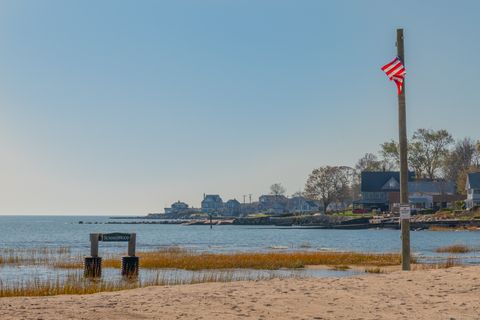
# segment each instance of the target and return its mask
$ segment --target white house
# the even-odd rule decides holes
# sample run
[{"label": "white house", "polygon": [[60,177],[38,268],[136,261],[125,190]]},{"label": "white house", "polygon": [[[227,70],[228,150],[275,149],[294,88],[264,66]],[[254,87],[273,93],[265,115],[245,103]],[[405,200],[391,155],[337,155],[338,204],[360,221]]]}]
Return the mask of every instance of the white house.
[{"label": "white house", "polygon": [[470,173],[467,175],[466,186],[467,193],[466,206],[467,209],[471,209],[477,206],[480,206],[480,172],[475,172],[477,173]]}]

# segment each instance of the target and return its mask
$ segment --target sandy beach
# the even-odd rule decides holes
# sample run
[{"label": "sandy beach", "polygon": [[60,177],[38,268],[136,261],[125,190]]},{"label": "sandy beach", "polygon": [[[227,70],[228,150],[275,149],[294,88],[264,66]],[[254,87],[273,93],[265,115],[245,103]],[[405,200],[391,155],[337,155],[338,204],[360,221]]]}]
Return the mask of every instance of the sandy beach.
[{"label": "sandy beach", "polygon": [[216,283],[155,287],[88,295],[20,298],[0,298],[0,319],[260,319],[480,319],[480,267],[456,267],[451,269],[424,270],[405,272],[398,271],[386,274],[374,274],[345,278],[290,279],[246,282]]}]

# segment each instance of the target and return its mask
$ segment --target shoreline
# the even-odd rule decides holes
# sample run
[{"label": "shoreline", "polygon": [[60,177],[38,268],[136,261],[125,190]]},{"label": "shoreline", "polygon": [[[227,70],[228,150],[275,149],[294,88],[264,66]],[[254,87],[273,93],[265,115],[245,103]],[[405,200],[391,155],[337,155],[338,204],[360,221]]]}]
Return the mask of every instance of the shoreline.
[{"label": "shoreline", "polygon": [[138,319],[310,319],[403,319],[408,317],[418,319],[432,319],[436,317],[462,319],[478,319],[480,304],[478,297],[480,293],[480,266],[470,266],[445,269],[425,270],[406,272],[396,271],[389,273],[364,275],[345,278],[299,279],[277,279],[261,281],[247,281],[152,287],[87,295],[66,295],[47,297],[32,297],[0,298],[0,307],[3,317],[10,319],[32,318],[39,319]]}]

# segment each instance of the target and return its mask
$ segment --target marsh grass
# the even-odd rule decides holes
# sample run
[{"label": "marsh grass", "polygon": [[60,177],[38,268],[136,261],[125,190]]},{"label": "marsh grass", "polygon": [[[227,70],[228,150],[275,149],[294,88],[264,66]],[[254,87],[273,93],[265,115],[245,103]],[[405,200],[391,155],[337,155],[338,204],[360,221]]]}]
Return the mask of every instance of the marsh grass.
[{"label": "marsh grass", "polygon": [[444,263],[439,266],[442,268],[449,268],[461,265],[459,264],[457,259],[453,257],[448,257],[445,263]]},{"label": "marsh grass", "polygon": [[[147,269],[172,269],[198,270],[221,269],[254,269],[261,270],[296,269],[311,265],[343,266],[350,265],[373,266],[388,266],[400,264],[401,259],[400,255],[395,253],[383,254],[344,252],[281,252],[247,253],[222,254],[214,253],[197,253],[175,248],[169,248],[156,251],[146,252],[142,252],[137,255],[140,257],[140,267]],[[72,262],[58,262],[53,265],[58,268],[74,269],[83,267],[83,260]],[[102,263],[103,267],[119,268],[121,264],[119,257],[104,259]]]},{"label": "marsh grass", "polygon": [[[191,277],[175,276],[173,277],[163,272],[158,272],[154,277],[150,277],[146,280],[127,278],[114,281],[108,281],[101,279],[89,279],[85,278],[79,273],[71,273],[64,279],[59,278],[44,280],[34,279],[27,281],[23,281],[6,285],[0,281],[0,297],[37,296],[47,296],[67,294],[77,295],[78,294],[91,294],[101,292],[107,292],[124,290],[152,286],[192,284],[214,282],[228,282],[244,280],[249,280],[249,278],[236,275],[232,272],[218,271],[212,271],[193,274]],[[284,278],[288,277],[272,273],[257,276],[256,280],[266,280],[274,278]]]},{"label": "marsh grass", "polygon": [[457,245],[446,246],[444,247],[440,247],[435,250],[438,253],[468,253],[476,250],[468,246],[464,245],[457,244]]},{"label": "marsh grass", "polygon": [[47,264],[51,263],[55,261],[59,261],[64,260],[70,257],[71,251],[69,247],[39,247],[35,248],[0,248],[0,265],[15,265],[19,264],[36,265]]}]

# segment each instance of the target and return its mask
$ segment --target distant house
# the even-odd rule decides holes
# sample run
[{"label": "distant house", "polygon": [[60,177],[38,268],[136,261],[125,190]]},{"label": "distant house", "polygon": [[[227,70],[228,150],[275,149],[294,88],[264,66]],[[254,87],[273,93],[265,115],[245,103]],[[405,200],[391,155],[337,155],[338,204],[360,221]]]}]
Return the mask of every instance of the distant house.
[{"label": "distant house", "polygon": [[195,211],[195,209],[191,208],[189,208],[189,205],[184,202],[178,201],[171,205],[171,207],[167,208],[164,209],[165,214],[184,214],[191,213]]},{"label": "distant house", "polygon": [[225,214],[231,216],[239,216],[241,213],[241,206],[240,202],[235,199],[231,199],[233,200],[228,200],[225,204]]},{"label": "distant house", "polygon": [[[409,197],[409,202],[413,208],[422,209],[432,209],[437,210],[443,208],[452,207],[456,201],[461,201],[465,200],[465,196],[456,194],[455,189],[455,185],[452,181],[424,179],[409,181],[408,185]],[[400,197],[399,192],[389,194],[390,209],[392,210],[392,205],[400,203]]]},{"label": "distant house", "polygon": [[287,212],[288,199],[285,196],[281,195],[263,195],[259,197],[259,199],[258,210],[261,212],[273,214],[279,214]]},{"label": "distant house", "polygon": [[[400,187],[399,172],[370,172],[366,171],[361,173],[361,200],[353,201],[354,209],[358,208],[370,210],[377,209],[383,211],[393,211],[400,201]],[[414,208],[421,209],[438,209],[452,206],[455,201],[463,200],[465,196],[455,194],[455,185],[452,181],[425,179],[414,179],[414,172],[409,172],[408,182],[409,202]]]},{"label": "distant house", "polygon": [[241,215],[245,216],[249,214],[259,213],[259,202],[253,202],[251,203],[242,203],[241,206]]},{"label": "distant house", "polygon": [[211,214],[216,213],[222,213],[224,209],[224,203],[220,196],[216,194],[212,194],[214,195],[204,195],[204,199],[201,203],[201,212]]},{"label": "distant house", "polygon": [[409,199],[409,203],[415,208],[422,208],[435,209],[444,208],[451,205],[454,201],[458,200],[458,196],[455,195],[455,190],[456,188],[454,183],[450,181],[440,180],[433,180],[424,179],[420,180],[411,181],[408,183]]},{"label": "distant house", "polygon": [[[371,210],[376,209],[382,211],[389,211],[390,203],[389,195],[393,193],[398,193],[400,189],[400,176],[399,172],[385,171],[365,171],[361,173],[361,199],[353,202],[353,209],[362,209]],[[414,174],[413,172],[409,172],[408,177],[409,181],[413,180]]]},{"label": "distant house", "polygon": [[466,188],[467,194],[467,198],[465,202],[466,206],[467,209],[471,209],[477,206],[480,206],[480,172],[475,172],[477,173],[470,173],[467,175]]},{"label": "distant house", "polygon": [[317,212],[321,210],[321,204],[317,201],[306,199],[305,197],[301,196],[294,196],[296,197],[289,198],[288,201],[287,208],[288,212],[293,213],[308,213]]}]

